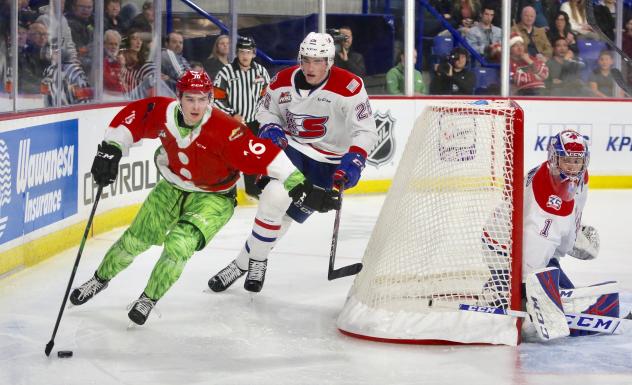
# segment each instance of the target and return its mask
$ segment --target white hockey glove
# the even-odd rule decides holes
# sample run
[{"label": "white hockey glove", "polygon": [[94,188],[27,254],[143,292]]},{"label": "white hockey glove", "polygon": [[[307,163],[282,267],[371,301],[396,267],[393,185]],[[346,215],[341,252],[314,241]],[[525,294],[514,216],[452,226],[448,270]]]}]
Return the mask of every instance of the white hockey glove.
[{"label": "white hockey glove", "polygon": [[598,232],[593,226],[581,225],[580,231],[579,231],[573,248],[569,255],[578,259],[585,260],[591,260],[596,258],[598,254],[600,245],[600,241]]}]

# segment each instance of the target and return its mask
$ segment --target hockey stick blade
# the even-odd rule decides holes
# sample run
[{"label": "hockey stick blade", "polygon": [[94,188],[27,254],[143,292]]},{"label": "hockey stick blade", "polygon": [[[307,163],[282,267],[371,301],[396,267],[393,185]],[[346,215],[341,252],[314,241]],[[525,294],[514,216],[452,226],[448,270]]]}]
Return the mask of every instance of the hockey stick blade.
[{"label": "hockey stick blade", "polygon": [[328,280],[332,280],[344,277],[358,274],[362,269],[363,266],[362,263],[357,263],[342,267],[341,268],[329,271],[328,276]]}]

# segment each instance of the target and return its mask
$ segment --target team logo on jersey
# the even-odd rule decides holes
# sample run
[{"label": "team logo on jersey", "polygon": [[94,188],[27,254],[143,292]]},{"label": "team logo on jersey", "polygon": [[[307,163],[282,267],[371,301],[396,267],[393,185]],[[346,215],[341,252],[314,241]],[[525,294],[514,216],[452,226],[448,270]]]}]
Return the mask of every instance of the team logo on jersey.
[{"label": "team logo on jersey", "polygon": [[134,111],[124,119],[125,123],[129,125],[130,124],[132,123],[135,118],[135,109]]},{"label": "team logo on jersey", "polygon": [[559,197],[555,195],[550,195],[548,198],[547,203],[547,207],[553,208],[555,210],[560,210],[562,205],[562,199]]},{"label": "team logo on jersey", "polygon": [[391,160],[395,152],[395,141],[393,134],[395,119],[390,116],[390,111],[383,114],[376,112],[374,116],[377,130],[378,139],[376,144],[368,154],[367,161],[370,165],[377,167]]},{"label": "team logo on jersey", "polygon": [[317,139],[323,137],[327,133],[326,122],[328,121],[328,117],[321,117],[308,115],[294,114],[288,110],[286,113],[286,120],[288,124],[287,128],[291,135],[303,139]]},{"label": "team logo on jersey", "polygon": [[279,104],[282,104],[291,102],[292,98],[291,97],[291,93],[288,91],[284,91],[283,93],[282,91],[279,97]]},{"label": "team logo on jersey", "polygon": [[233,141],[238,138],[242,136],[243,136],[244,133],[241,127],[235,127],[237,128],[233,129],[228,139],[230,140],[228,141]]}]

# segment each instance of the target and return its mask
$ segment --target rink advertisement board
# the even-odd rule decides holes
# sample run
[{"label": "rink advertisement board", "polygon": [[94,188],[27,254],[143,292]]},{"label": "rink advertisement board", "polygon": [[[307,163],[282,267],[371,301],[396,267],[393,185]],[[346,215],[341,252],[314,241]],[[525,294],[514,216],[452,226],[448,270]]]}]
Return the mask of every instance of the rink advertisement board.
[{"label": "rink advertisement board", "polygon": [[71,216],[77,213],[77,197],[78,119],[70,119],[0,133],[0,179],[2,183],[0,194],[0,245],[4,243]]}]

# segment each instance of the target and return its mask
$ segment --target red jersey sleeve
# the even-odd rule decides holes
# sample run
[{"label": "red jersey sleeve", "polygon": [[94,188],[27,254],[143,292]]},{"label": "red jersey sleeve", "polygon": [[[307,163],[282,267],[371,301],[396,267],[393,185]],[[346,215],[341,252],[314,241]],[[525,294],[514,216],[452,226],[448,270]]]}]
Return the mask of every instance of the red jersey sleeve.
[{"label": "red jersey sleeve", "polygon": [[110,129],[116,130],[125,127],[131,133],[134,143],[145,138],[157,138],[160,130],[164,124],[166,107],[173,101],[173,99],[161,97],[154,97],[135,101],[129,104],[120,111],[112,120],[110,124]]},{"label": "red jersey sleeve", "polygon": [[234,129],[226,139],[225,145],[223,149],[223,153],[225,158],[231,166],[247,174],[268,174],[268,167],[281,151],[273,142],[267,139],[261,139],[252,134],[246,127],[240,126],[239,129]]}]

